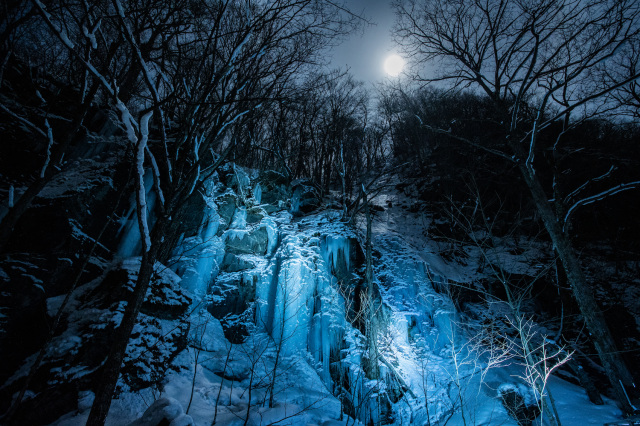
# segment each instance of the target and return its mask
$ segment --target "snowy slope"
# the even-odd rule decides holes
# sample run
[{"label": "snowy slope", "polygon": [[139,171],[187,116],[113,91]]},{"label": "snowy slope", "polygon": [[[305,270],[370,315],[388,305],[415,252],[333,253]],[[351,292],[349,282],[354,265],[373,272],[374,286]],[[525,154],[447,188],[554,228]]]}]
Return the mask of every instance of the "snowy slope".
[{"label": "snowy slope", "polygon": [[[459,312],[447,292],[448,286],[472,281],[478,265],[444,261],[439,255],[440,246],[427,235],[431,218],[407,212],[399,196],[381,196],[373,201],[387,208],[375,218],[373,234],[375,280],[381,303],[376,306],[379,379],[374,381],[366,367],[368,315],[362,308],[367,300],[363,285],[361,234],[339,221],[339,211],[327,210],[296,219],[284,209],[260,204],[262,189],[252,183],[247,173],[237,174],[234,190],[212,183],[205,196],[207,209],[197,234],[182,239],[171,267],[180,278],[179,285],[193,297],[190,307],[188,345],[173,361],[160,386],[133,391],[121,383],[122,392],[114,401],[106,424],[122,424],[151,425],[163,412],[177,424],[211,425],[214,419],[221,425],[318,425],[379,424],[518,425],[501,403],[500,391],[516,389],[535,404],[535,395],[522,384],[523,368],[515,358],[489,358],[462,322],[468,319]],[[590,403],[583,389],[554,377],[549,382],[563,425],[603,424],[617,419],[620,412],[610,401],[599,407]],[[78,411],[57,420],[56,425],[82,424],[87,417],[92,394],[81,393]],[[520,258],[509,261],[517,269]]]}]

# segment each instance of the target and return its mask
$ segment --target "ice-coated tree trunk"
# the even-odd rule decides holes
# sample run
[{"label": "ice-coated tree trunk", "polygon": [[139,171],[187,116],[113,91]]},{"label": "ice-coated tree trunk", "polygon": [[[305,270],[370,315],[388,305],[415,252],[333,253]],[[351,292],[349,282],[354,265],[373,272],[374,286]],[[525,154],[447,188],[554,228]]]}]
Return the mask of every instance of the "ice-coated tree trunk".
[{"label": "ice-coated tree trunk", "polygon": [[567,276],[567,280],[570,285],[600,359],[613,388],[616,398],[624,412],[632,414],[633,410],[626,393],[634,389],[633,378],[617,348],[605,319],[596,302],[579,260],[570,240],[564,232],[560,223],[532,167],[527,166],[524,162],[520,162],[519,167],[525,181],[531,193],[538,212],[546,229],[550,236]]},{"label": "ice-coated tree trunk", "polygon": [[121,365],[125,355],[129,339],[147,292],[157,257],[166,241],[165,236],[168,220],[166,215],[160,215],[153,229],[153,235],[150,235],[147,219],[147,209],[144,182],[144,160],[149,131],[148,124],[153,112],[149,112],[141,118],[139,127],[140,137],[137,142],[130,121],[125,120],[129,111],[120,103],[123,113],[123,120],[130,131],[129,136],[131,142],[136,142],[136,173],[135,182],[137,215],[142,247],[142,256],[138,276],[132,297],[127,302],[121,323],[116,330],[109,354],[105,362],[101,379],[96,390],[94,402],[87,421],[87,425],[102,426],[105,422],[119,375]]}]

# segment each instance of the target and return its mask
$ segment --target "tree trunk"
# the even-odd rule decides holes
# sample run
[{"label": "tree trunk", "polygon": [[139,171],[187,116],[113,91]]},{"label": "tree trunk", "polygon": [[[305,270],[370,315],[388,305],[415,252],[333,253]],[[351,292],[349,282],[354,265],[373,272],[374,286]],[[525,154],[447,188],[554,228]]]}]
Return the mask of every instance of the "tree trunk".
[{"label": "tree trunk", "polygon": [[95,397],[86,426],[100,426],[104,425],[119,375],[122,362],[124,358],[129,339],[149,286],[155,262],[160,249],[162,239],[166,225],[166,216],[159,217],[153,229],[152,243],[149,252],[143,252],[139,273],[134,292],[127,304],[119,327],[117,328],[110,352],[104,364],[102,376],[95,393]]},{"label": "tree trunk", "polygon": [[[347,210],[347,192],[346,175],[346,171],[344,157],[344,143],[341,139],[340,146],[340,170],[339,175],[341,179],[342,195],[342,215],[341,220],[346,221],[348,217]],[[367,226],[369,226],[368,219],[367,220]]]},{"label": "tree trunk", "polygon": [[634,411],[625,393],[634,389],[633,378],[617,348],[602,313],[598,307],[590,287],[583,272],[582,267],[570,240],[563,230],[534,171],[522,162],[519,164],[520,170],[529,189],[544,225],[551,238],[567,276],[567,280],[570,285],[600,359],[613,388],[617,400],[626,414]]},{"label": "tree trunk", "polygon": [[365,253],[366,261],[365,278],[369,300],[367,319],[368,326],[366,327],[369,350],[369,372],[371,380],[379,378],[377,340],[376,300],[374,291],[372,261],[372,220],[371,211],[366,191],[362,187],[363,193],[363,204],[365,208],[366,222]]},{"label": "tree trunk", "polygon": [[16,413],[33,378],[36,374],[41,363],[44,358],[55,335],[58,326],[67,305],[79,283],[82,276],[95,250],[116,213],[125,192],[126,183],[121,190],[116,202],[110,215],[107,219],[88,252],[85,254],[83,262],[70,287],[66,294],[65,298],[60,306],[52,323],[47,337],[30,369],[28,374],[17,396],[9,409],[2,419],[8,423],[12,420],[12,416]]}]

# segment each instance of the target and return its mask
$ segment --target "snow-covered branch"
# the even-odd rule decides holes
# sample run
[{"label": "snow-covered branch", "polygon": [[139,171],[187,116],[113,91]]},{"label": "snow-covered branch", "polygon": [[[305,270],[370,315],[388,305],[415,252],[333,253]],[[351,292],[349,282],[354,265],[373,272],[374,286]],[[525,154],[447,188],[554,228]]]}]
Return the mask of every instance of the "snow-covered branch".
[{"label": "snow-covered branch", "polygon": [[619,193],[628,190],[633,189],[640,186],[640,180],[631,182],[620,184],[594,195],[580,200],[573,204],[568,210],[565,216],[562,224],[564,230],[569,220],[571,215],[578,207],[586,205],[605,199],[605,198]]},{"label": "snow-covered branch", "polygon": [[85,60],[75,48],[75,46],[69,39],[66,33],[62,31],[62,29],[53,23],[51,14],[46,10],[46,6],[39,0],[32,0],[32,2],[48,26],[74,57],[82,63],[84,67],[100,81],[103,87],[110,95],[115,96],[117,92],[114,88],[101,73],[97,71],[93,65]]},{"label": "snow-covered branch", "polygon": [[132,144],[137,144],[138,140],[134,126],[135,126],[135,122],[128,109],[122,101],[118,100],[116,106],[121,116],[121,121],[124,125],[126,130],[127,137]]},{"label": "snow-covered branch", "polygon": [[152,168],[154,178],[154,182],[159,200],[163,207],[165,203],[164,195],[160,183],[161,185],[160,173],[155,157],[148,147],[149,146],[145,146],[146,153],[149,158]]},{"label": "snow-covered branch", "polygon": [[0,103],[0,109],[1,109],[14,118],[31,129],[35,131],[42,136],[46,138],[48,137],[46,133],[39,128],[34,124],[28,120],[20,116],[13,112],[4,105]]},{"label": "snow-covered branch", "polygon": [[45,126],[47,129],[47,134],[48,142],[45,161],[40,173],[40,178],[44,178],[45,177],[45,173],[50,161],[51,155],[51,149],[53,145],[54,141],[51,127],[50,126],[47,119],[45,119]]},{"label": "snow-covered branch", "polygon": [[146,212],[146,199],[144,179],[144,162],[145,150],[148,139],[148,122],[154,112],[150,111],[143,116],[140,121],[140,136],[136,149],[136,163],[137,181],[136,186],[137,191],[136,195],[137,201],[138,219],[142,243],[144,252],[149,252],[151,245],[151,241]]},{"label": "snow-covered branch", "polygon": [[595,178],[589,180],[580,186],[570,193],[565,197],[565,202],[569,201],[569,200],[577,195],[583,190],[591,183],[600,181],[604,179],[609,176],[612,172],[616,170],[616,166],[611,166],[609,170],[605,173]]}]

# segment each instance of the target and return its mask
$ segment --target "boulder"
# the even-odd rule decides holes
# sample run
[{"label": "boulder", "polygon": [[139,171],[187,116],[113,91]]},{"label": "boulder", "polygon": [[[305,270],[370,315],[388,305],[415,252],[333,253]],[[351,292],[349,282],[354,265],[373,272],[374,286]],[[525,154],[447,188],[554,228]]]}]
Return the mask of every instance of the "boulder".
[{"label": "boulder", "polygon": [[284,204],[291,198],[291,192],[289,186],[289,179],[281,173],[274,171],[265,171],[260,174],[258,178],[258,182],[260,189],[260,203],[276,207]]},{"label": "boulder", "polygon": [[321,198],[319,192],[311,182],[307,180],[300,180],[292,182],[291,213],[295,216],[299,216],[305,213],[308,213],[316,209],[321,203]]},{"label": "boulder", "polygon": [[267,212],[261,207],[255,206],[247,209],[247,213],[246,220],[247,224],[255,224],[261,222],[263,218],[267,216]]},{"label": "boulder", "polygon": [[211,303],[207,306],[208,310],[215,318],[220,319],[224,332],[226,338],[233,343],[242,343],[244,339],[248,334],[247,324],[252,323],[254,316],[253,303],[256,298],[256,293],[257,275],[249,273],[236,273],[221,274],[211,288]]}]

